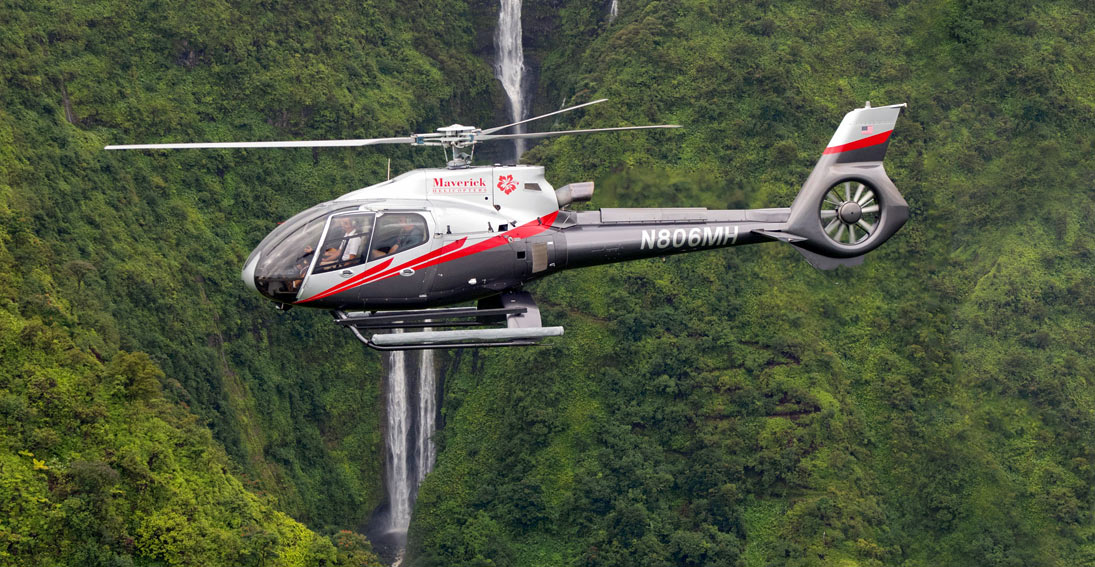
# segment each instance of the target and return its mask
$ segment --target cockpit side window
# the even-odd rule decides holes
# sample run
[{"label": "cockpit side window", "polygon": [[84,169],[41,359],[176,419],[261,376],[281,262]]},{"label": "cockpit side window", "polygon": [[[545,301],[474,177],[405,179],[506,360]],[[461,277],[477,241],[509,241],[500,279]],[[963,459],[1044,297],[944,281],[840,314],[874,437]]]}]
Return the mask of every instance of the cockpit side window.
[{"label": "cockpit side window", "polygon": [[401,213],[386,213],[380,216],[376,224],[375,235],[370,248],[369,259],[373,260],[396,254],[426,243],[428,239],[428,227],[425,219],[421,214],[399,212]]},{"label": "cockpit side window", "polygon": [[373,226],[373,213],[356,213],[332,216],[323,244],[320,248],[320,258],[313,273],[321,273],[355,266],[365,262],[367,258],[366,252]]}]

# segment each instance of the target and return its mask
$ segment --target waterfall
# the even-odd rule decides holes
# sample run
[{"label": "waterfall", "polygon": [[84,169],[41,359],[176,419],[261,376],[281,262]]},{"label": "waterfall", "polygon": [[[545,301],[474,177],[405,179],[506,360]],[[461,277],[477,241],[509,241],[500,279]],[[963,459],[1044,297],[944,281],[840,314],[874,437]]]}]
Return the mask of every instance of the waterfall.
[{"label": "waterfall", "polygon": [[390,354],[387,399],[387,458],[385,467],[389,505],[387,533],[405,534],[409,526],[411,514],[419,485],[433,468],[437,453],[432,438],[436,425],[437,403],[437,378],[433,352],[429,350],[418,351],[395,351]]},{"label": "waterfall", "polygon": [[618,17],[618,0],[612,0],[609,11],[608,22],[611,23]]},{"label": "waterfall", "polygon": [[407,444],[410,430],[409,393],[407,369],[407,353],[403,351],[395,351],[390,356],[390,371],[388,379],[387,418],[387,433],[386,437],[387,453],[386,471],[389,502],[389,518],[388,527],[390,532],[406,532],[410,522],[411,506],[411,493],[408,462]]},{"label": "waterfall", "polygon": [[418,410],[418,433],[416,437],[416,456],[417,464],[416,487],[421,484],[425,477],[433,468],[436,457],[436,451],[432,439],[432,435],[435,429],[435,418],[437,413],[436,402],[436,370],[434,364],[434,354],[432,350],[423,350],[420,357],[418,396],[419,401]]},{"label": "waterfall", "polygon": [[[511,122],[518,122],[525,117],[523,86],[524,78],[524,61],[522,41],[521,12],[521,0],[501,0],[501,5],[495,39],[497,53],[496,76],[501,82],[509,101]],[[526,148],[525,140],[519,139],[515,141],[516,158],[519,158]],[[514,132],[523,132],[525,128],[518,126]]]}]

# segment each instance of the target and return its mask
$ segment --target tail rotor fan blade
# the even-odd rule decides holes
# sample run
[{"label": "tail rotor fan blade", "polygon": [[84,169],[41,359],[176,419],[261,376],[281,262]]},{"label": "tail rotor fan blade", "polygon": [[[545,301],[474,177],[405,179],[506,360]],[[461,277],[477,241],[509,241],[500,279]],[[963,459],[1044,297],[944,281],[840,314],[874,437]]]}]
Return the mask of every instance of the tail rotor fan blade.
[{"label": "tail rotor fan blade", "polygon": [[859,245],[873,236],[881,219],[881,208],[878,202],[878,195],[874,187],[862,182],[843,180],[832,185],[821,197],[818,212],[822,230],[831,242],[842,247]]}]

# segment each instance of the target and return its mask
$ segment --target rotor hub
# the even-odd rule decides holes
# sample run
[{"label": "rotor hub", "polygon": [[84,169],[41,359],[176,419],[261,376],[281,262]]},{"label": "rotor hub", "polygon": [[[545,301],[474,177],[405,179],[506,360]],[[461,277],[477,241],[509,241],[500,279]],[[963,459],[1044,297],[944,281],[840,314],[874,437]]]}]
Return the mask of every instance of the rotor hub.
[{"label": "rotor hub", "polygon": [[862,218],[863,214],[862,208],[856,201],[850,201],[842,203],[838,210],[838,215],[842,222],[846,224],[855,224]]}]

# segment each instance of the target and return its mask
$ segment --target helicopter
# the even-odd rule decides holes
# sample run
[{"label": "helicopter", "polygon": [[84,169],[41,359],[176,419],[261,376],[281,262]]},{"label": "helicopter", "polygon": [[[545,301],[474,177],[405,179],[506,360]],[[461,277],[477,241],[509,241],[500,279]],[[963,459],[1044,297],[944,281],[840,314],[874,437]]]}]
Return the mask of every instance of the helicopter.
[{"label": "helicopter", "polygon": [[[433,132],[400,137],[344,140],[142,144],[105,146],[107,150],[137,149],[343,147],[395,144],[442,147],[448,164],[443,168],[417,169],[310,207],[277,226],[258,244],[245,261],[241,276],[247,286],[285,310],[296,306],[330,310],[336,324],[347,328],[365,345],[378,351],[535,345],[565,331],[560,326],[543,326],[538,306],[523,284],[568,269],[763,242],[784,242],[795,248],[817,269],[859,265],[865,255],[891,237],[908,219],[908,206],[881,164],[903,104],[855,109],[846,114],[789,208],[710,210],[703,208],[605,208],[589,211],[569,210],[570,205],[591,200],[595,184],[583,181],[554,188],[539,165],[472,165],[475,145],[489,141],[643,129],[675,128],[679,125],[653,125],[505,134],[498,131],[607,100],[601,99],[489,129],[454,124]],[[475,300],[475,306],[451,306]]]}]

